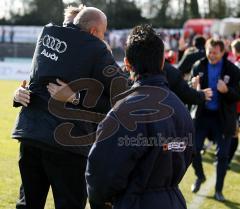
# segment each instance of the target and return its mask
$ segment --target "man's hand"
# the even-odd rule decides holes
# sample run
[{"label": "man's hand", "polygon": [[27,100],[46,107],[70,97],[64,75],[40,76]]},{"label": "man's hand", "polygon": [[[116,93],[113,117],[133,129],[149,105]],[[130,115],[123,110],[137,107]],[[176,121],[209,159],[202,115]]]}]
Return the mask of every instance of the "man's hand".
[{"label": "man's hand", "polygon": [[75,93],[72,90],[67,84],[62,81],[58,79],[56,80],[58,84],[58,85],[53,83],[49,83],[47,86],[48,91],[53,98],[58,101],[65,102],[72,102],[73,98],[75,97]]},{"label": "man's hand", "polygon": [[212,89],[211,88],[207,88],[202,90],[205,95],[205,99],[206,101],[210,101],[213,95]]},{"label": "man's hand", "polygon": [[15,91],[14,96],[14,101],[19,103],[26,107],[27,107],[30,102],[30,91],[26,89],[27,82],[25,81],[27,80],[24,80],[21,85],[21,87],[20,87]]},{"label": "man's hand", "polygon": [[220,79],[221,80],[218,80],[217,86],[217,90],[221,93],[227,93],[228,92],[228,88],[224,81]]},{"label": "man's hand", "polygon": [[186,41],[185,43],[184,37],[181,37],[179,40],[179,50],[180,50],[184,51],[186,48]]},{"label": "man's hand", "polygon": [[200,90],[201,88],[200,83],[200,79],[199,75],[197,76],[192,78],[191,82],[192,84],[192,88],[197,89],[195,90]]}]

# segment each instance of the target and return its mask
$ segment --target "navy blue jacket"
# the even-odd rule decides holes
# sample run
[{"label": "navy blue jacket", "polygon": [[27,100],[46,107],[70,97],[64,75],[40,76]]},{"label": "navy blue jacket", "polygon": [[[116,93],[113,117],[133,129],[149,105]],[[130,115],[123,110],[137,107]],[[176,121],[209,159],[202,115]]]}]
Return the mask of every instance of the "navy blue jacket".
[{"label": "navy blue jacket", "polygon": [[180,71],[170,64],[166,62],[165,61],[164,67],[163,69],[166,75],[170,90],[174,92],[181,100],[184,104],[190,104],[188,105],[195,104],[201,104],[205,102],[205,96],[203,92],[202,91],[198,91],[190,87],[187,82],[183,79]]},{"label": "navy blue jacket", "polygon": [[[63,149],[72,151],[87,156],[91,146],[79,146],[79,136],[83,136],[96,131],[97,125],[97,121],[99,122],[110,109],[110,90],[111,82],[115,75],[111,76],[105,76],[103,72],[106,67],[111,66],[117,66],[112,55],[102,41],[95,37],[75,27],[62,27],[50,24],[44,27],[39,37],[33,57],[29,88],[31,92],[31,100],[28,108],[22,107],[20,112],[12,135],[13,138],[39,146],[44,146],[44,148]],[[73,105],[67,105],[67,111],[63,104],[50,99],[50,95],[47,90],[46,85],[50,82],[55,82],[57,77],[68,83],[72,82],[78,79],[92,79],[94,82],[86,86],[81,92],[81,104],[77,108]],[[83,119],[80,110],[96,112],[100,114],[93,123],[88,115]],[[95,108],[92,101],[87,105],[82,105],[87,94],[86,88],[90,88],[89,92],[91,96],[94,96],[96,103]],[[79,86],[76,83],[70,87],[77,91]],[[63,130],[58,129],[63,124],[67,125]],[[103,91],[99,99],[98,95],[100,89]],[[92,134],[90,138],[95,139],[95,135]],[[61,140],[56,140],[56,137],[61,138]]]},{"label": "navy blue jacket", "polygon": [[120,100],[115,105],[98,127],[97,136],[97,141],[92,147],[89,154],[86,172],[87,188],[90,201],[98,203],[110,202],[114,205],[114,209],[179,209],[186,208],[186,204],[178,186],[192,160],[193,146],[192,147],[194,130],[192,120],[188,111],[175,94],[168,89],[166,80],[164,75],[159,74],[135,83],[133,87],[128,91],[119,96]]}]

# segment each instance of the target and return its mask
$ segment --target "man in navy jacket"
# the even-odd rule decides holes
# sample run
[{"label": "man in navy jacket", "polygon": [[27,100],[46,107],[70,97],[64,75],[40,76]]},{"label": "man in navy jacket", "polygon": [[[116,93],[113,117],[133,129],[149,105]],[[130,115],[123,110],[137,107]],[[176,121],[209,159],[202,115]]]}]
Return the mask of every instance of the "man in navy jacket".
[{"label": "man in navy jacket", "polygon": [[179,209],[186,208],[186,204],[178,186],[192,160],[193,142],[193,124],[188,111],[180,100],[169,89],[167,85],[167,81],[162,71],[164,60],[163,56],[164,52],[164,46],[162,40],[158,37],[153,29],[148,25],[135,27],[128,38],[127,45],[125,63],[128,69],[135,78],[135,82],[132,88],[117,97],[115,105],[98,127],[97,136],[97,140],[91,149],[89,154],[86,173],[87,187],[89,199],[100,204],[103,203],[112,204],[114,209],[124,209],[128,208],[135,209],[156,209],[160,208],[169,209]]},{"label": "man in navy jacket", "polygon": [[[19,164],[26,202],[26,208],[33,209],[43,209],[50,185],[52,188],[56,208],[77,208],[81,209],[85,208],[86,200],[86,189],[84,176],[87,157],[91,142],[95,137],[96,124],[110,108],[110,88],[112,77],[106,77],[103,70],[110,65],[116,65],[112,55],[102,40],[107,24],[107,20],[105,14],[96,8],[87,8],[82,9],[75,19],[74,25],[70,25],[66,27],[62,27],[51,24],[45,26],[38,41],[34,55],[29,87],[31,94],[30,103],[20,111],[12,137],[21,141],[20,150],[20,159]],[[71,87],[77,91],[79,83],[83,83],[83,80],[87,79],[88,85],[82,90],[83,94],[87,95],[86,88],[97,97],[95,101],[84,100],[82,105],[78,104],[80,99],[77,93],[73,95],[68,102],[66,109],[63,104],[50,99],[50,95],[46,86],[50,82],[56,82],[57,77],[69,84],[77,79],[83,79]],[[94,116],[99,116],[92,120],[78,117],[80,113],[84,113],[92,115],[91,110]],[[85,136],[92,133],[90,140],[82,140],[81,136]]]},{"label": "man in navy jacket", "polygon": [[227,60],[226,56],[224,56],[224,41],[217,39],[209,39],[206,44],[206,53],[207,57],[197,62],[193,68],[193,75],[199,77],[200,81],[200,86],[203,88],[211,88],[213,92],[212,100],[198,105],[195,116],[196,138],[196,148],[197,152],[193,161],[193,165],[197,178],[195,182],[192,186],[192,192],[197,192],[200,188],[201,184],[205,181],[205,176],[202,165],[202,160],[200,152],[202,150],[205,138],[210,133],[212,137],[217,144],[217,166],[215,192],[214,198],[219,201],[224,201],[225,199],[222,193],[228,162],[229,149],[232,136],[235,134],[237,114],[236,109],[236,103],[240,98],[240,88],[239,84],[240,78],[240,74],[238,69],[234,64]]}]

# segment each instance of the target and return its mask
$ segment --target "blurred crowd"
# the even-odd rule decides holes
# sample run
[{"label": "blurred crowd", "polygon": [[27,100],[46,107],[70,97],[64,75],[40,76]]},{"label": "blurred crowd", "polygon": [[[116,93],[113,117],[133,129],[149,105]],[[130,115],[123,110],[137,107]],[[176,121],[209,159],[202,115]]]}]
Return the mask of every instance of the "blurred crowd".
[{"label": "blurred crowd", "polygon": [[7,30],[3,27],[1,27],[0,34],[1,40],[0,38],[2,44],[3,43],[8,42],[12,43],[14,42],[14,38],[15,32],[13,28],[12,27],[9,31],[5,31]]},{"label": "blurred crowd", "polygon": [[[200,35],[195,33],[184,34],[184,33],[182,29],[156,29],[158,33],[165,42],[166,58],[171,64],[177,65],[180,61],[184,53],[188,53],[189,51],[193,50],[194,44],[194,40],[196,36]],[[112,49],[118,49],[124,51],[124,49],[127,37],[130,31],[131,30],[125,29],[127,30],[110,30],[105,34],[105,38],[108,43]],[[228,59],[234,62],[236,58],[233,55],[231,48],[231,43],[238,38],[240,38],[240,30],[230,36],[224,37],[222,37],[216,33],[211,35],[208,31],[207,33],[201,34],[206,40],[212,37],[215,38],[219,38],[223,40],[224,40],[225,46],[225,50],[228,55]]]},{"label": "blurred crowd", "polygon": [[[168,34],[161,34],[163,38],[165,41],[166,53],[166,57],[170,62],[171,64],[175,64],[179,63],[184,53],[188,53],[195,48],[202,47],[204,48],[204,46],[195,46],[194,39],[200,35],[194,33],[186,37],[181,36],[180,33],[177,33],[172,35]],[[212,37],[216,39],[217,38],[219,38],[223,40],[225,44],[225,51],[227,55],[229,60],[234,62],[236,58],[233,54],[231,49],[231,43],[235,40],[239,38],[240,38],[240,31],[239,31],[227,37],[221,37],[220,35],[216,34],[211,35],[209,34],[203,34],[202,37],[206,40]]]}]

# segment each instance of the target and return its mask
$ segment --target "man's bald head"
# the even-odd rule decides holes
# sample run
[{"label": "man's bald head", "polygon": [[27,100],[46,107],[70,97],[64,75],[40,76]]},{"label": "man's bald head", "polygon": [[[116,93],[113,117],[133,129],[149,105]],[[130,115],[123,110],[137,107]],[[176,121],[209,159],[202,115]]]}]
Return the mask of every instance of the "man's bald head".
[{"label": "man's bald head", "polygon": [[84,7],[77,15],[74,19],[74,20],[73,24],[79,27],[83,30],[90,33],[95,36],[102,40],[103,40],[107,25],[107,18],[105,14],[100,10],[94,7]]}]

